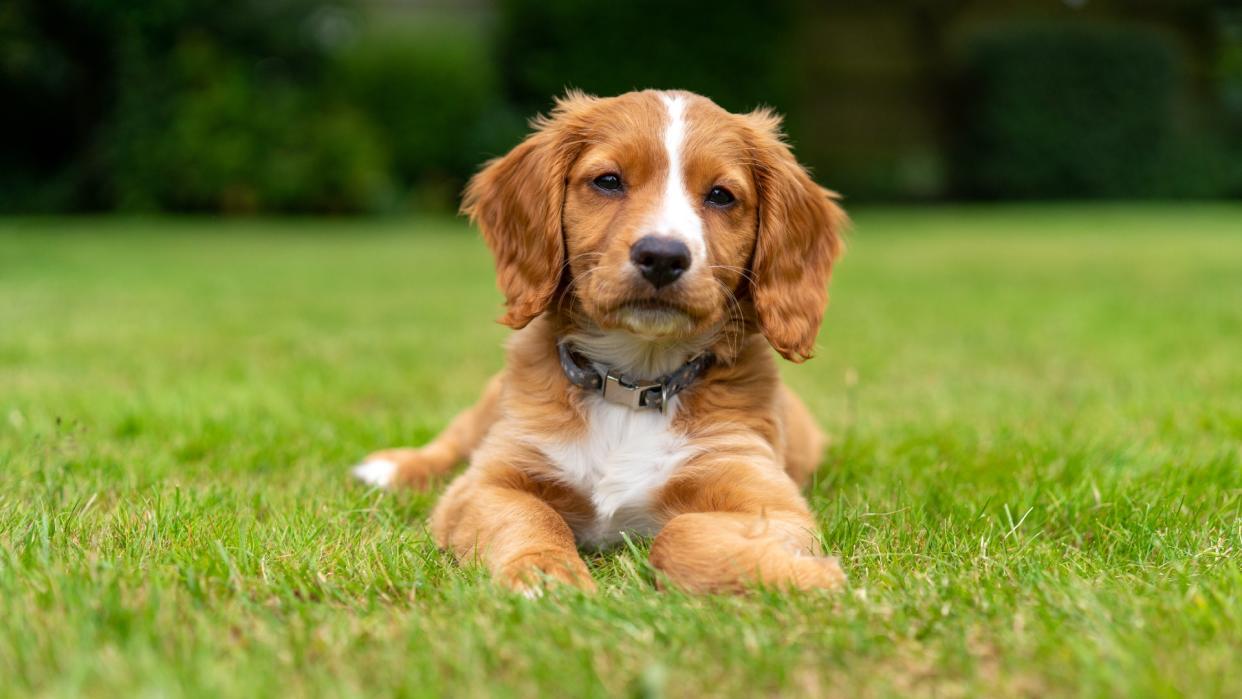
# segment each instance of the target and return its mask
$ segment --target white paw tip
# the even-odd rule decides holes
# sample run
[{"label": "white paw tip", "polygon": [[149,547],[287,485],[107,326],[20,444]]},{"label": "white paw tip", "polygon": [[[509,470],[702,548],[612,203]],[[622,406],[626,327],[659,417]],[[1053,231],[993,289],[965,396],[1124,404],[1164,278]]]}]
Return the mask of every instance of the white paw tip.
[{"label": "white paw tip", "polygon": [[383,459],[376,459],[367,461],[353,468],[352,475],[367,485],[380,488],[388,488],[392,483],[398,466],[394,462]]}]

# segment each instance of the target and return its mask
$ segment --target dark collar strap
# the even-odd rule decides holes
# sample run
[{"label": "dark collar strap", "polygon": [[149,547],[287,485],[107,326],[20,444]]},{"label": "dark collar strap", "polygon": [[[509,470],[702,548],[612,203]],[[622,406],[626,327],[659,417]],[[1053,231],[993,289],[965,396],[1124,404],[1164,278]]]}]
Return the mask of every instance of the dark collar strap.
[{"label": "dark collar strap", "polygon": [[611,369],[601,375],[586,357],[572,349],[566,341],[558,343],[558,352],[563,371],[571,383],[587,391],[601,393],[606,400],[636,409],[656,409],[662,412],[671,399],[703,375],[715,362],[715,355],[708,351],[693,358],[674,371],[654,381],[645,382],[635,381]]}]

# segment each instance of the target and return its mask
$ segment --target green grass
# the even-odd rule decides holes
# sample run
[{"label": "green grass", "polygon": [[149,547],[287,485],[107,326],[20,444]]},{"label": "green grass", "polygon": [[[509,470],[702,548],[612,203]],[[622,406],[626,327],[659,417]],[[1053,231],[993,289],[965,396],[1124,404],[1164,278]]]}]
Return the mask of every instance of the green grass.
[{"label": "green grass", "polygon": [[648,695],[985,695],[1239,696],[1242,686],[1242,206],[861,209],[815,360],[784,372],[835,438],[810,496],[827,546],[841,554],[852,588],[843,594],[696,598],[654,589],[644,543],[589,559],[602,591],[593,598],[562,591],[535,602],[498,593],[478,570],[457,568],[429,542],[423,523],[435,494],[369,492],[347,480],[346,467],[374,448],[426,440],[471,399],[501,362],[498,304],[484,247],[459,221],[0,220],[0,694],[83,695]]}]

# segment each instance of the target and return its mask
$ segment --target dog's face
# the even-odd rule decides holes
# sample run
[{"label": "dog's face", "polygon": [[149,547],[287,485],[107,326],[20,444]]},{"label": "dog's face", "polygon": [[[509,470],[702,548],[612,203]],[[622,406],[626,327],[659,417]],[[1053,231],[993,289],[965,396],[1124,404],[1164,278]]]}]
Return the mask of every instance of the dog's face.
[{"label": "dog's face", "polygon": [[537,122],[537,131],[506,156],[489,164],[469,185],[463,209],[478,221],[497,260],[498,281],[509,305],[504,322],[520,328],[562,297],[599,329],[621,329],[652,340],[700,337],[718,330],[727,316],[753,316],[770,343],[786,357],[797,360],[810,356],[826,301],[827,274],[839,250],[839,230],[845,220],[831,193],[813,183],[779,138],[779,121],[767,111],[735,116],[696,94],[645,91],[602,100],[574,94],[559,102],[551,117]]},{"label": "dog's face", "polygon": [[585,146],[567,172],[563,224],[572,290],[584,313],[602,328],[623,328],[638,335],[655,337],[699,335],[719,326],[749,261],[756,237],[757,192],[748,167],[748,145],[727,114],[706,100],[686,96],[640,93],[623,96],[601,111]]}]

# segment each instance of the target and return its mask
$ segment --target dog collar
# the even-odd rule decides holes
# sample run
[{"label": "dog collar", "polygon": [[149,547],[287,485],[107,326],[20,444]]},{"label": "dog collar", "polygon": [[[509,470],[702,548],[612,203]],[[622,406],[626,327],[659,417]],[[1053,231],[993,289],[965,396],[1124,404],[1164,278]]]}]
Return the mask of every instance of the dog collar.
[{"label": "dog collar", "polygon": [[715,355],[709,352],[702,353],[691,359],[674,371],[654,381],[635,381],[610,368],[601,374],[586,357],[575,351],[567,342],[563,341],[558,344],[559,359],[565,376],[572,384],[590,392],[600,393],[605,400],[635,409],[654,409],[663,412],[671,399],[702,376],[715,363]]}]

